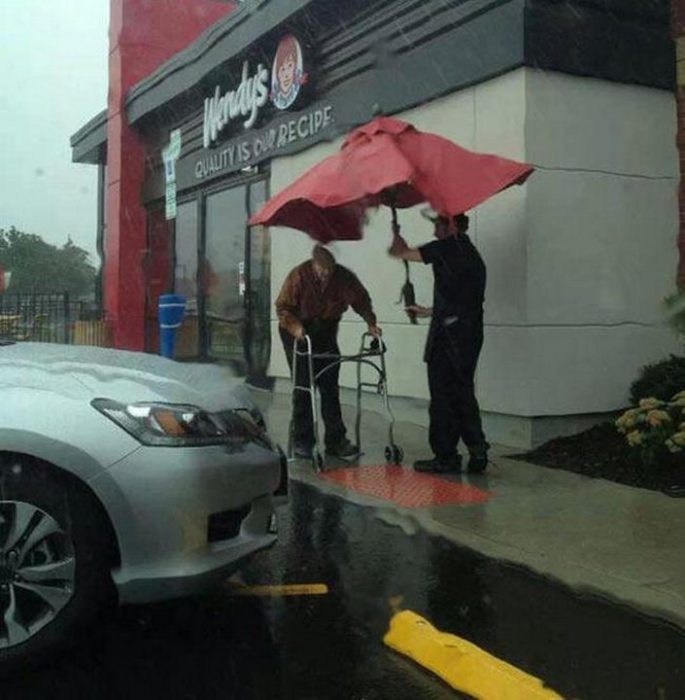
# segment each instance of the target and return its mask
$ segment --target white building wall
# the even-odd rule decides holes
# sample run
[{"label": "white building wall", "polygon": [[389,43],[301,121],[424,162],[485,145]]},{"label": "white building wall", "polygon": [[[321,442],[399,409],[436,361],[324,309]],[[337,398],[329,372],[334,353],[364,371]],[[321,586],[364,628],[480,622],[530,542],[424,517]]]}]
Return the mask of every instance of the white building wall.
[{"label": "white building wall", "polygon": [[674,288],[677,257],[678,203],[678,164],[675,99],[665,91],[529,70],[526,77],[526,158],[539,169],[527,186],[527,306],[532,355],[529,382],[531,416],[608,412],[625,406],[628,387],[642,365],[678,349],[676,340],[665,325],[662,301]]},{"label": "white building wall", "polygon": [[[641,365],[675,350],[675,341],[663,323],[661,299],[672,290],[676,260],[678,158],[675,143],[675,104],[672,96],[660,91],[522,69],[397,116],[471,148],[533,163],[538,169],[526,186],[503,193],[473,212],[471,233],[489,268],[486,308],[486,341],[479,369],[478,390],[483,411],[517,417],[593,414],[617,409],[626,403],[627,388]],[[355,271],[370,290],[389,347],[388,366],[392,394],[423,399],[428,397],[422,354],[427,325],[411,326],[398,302],[404,268],[385,254],[391,238],[389,211],[382,209],[372,215],[363,242],[334,244],[337,259]],[[274,228],[272,288],[274,300],[288,271],[308,256],[312,245],[303,233]],[[272,193],[276,193],[340,145],[336,141],[272,163]],[[403,233],[411,244],[430,240],[430,226],[413,210],[400,213]],[[365,325],[350,312],[342,324],[341,341],[344,351],[355,349]],[[432,276],[429,268],[412,266],[419,303],[431,304]],[[271,371],[275,376],[288,376],[273,312],[274,346]],[[530,431],[513,430],[508,426],[509,443],[535,441]],[[352,367],[343,372],[343,385],[353,385]]]}]

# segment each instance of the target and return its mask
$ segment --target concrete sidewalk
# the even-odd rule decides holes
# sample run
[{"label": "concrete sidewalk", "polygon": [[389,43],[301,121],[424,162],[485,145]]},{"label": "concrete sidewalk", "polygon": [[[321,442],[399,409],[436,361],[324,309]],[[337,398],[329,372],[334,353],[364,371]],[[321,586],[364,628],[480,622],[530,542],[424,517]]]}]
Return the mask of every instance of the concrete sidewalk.
[{"label": "concrete sidewalk", "polygon": [[[382,519],[410,531],[420,528],[492,557],[523,565],[541,574],[555,578],[579,591],[600,595],[685,627],[685,502],[656,493],[507,459],[517,449],[498,446],[492,450],[493,464],[486,475],[440,477],[475,487],[492,495],[486,503],[406,508],[319,477],[308,462],[293,462],[292,477],[374,509]],[[358,465],[383,465],[384,449],[387,442],[387,423],[383,416],[372,410],[363,411],[362,445],[364,452]],[[255,392],[255,398],[266,415],[272,435],[286,446],[290,399],[287,394]],[[405,451],[405,469],[410,470],[414,460],[428,455],[426,429],[414,423],[402,422],[396,424],[396,439]],[[353,426],[354,410],[344,405],[343,409],[348,426]],[[345,468],[344,462],[329,463],[329,469]],[[373,402],[375,397],[366,397],[365,402]]]}]

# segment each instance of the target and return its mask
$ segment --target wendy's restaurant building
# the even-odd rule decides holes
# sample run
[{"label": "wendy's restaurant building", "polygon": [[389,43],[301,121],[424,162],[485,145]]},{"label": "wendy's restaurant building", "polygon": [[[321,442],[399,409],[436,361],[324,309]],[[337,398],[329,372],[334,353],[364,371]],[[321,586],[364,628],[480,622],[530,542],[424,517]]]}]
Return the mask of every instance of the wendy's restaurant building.
[{"label": "wendy's restaurant building", "polygon": [[[201,0],[166,2],[163,16],[145,0],[113,0],[110,107],[72,137],[74,160],[100,166],[104,309],[118,347],[157,351],[157,297],[171,291],[187,295],[190,311],[181,333],[179,353],[182,358],[229,363],[256,381],[271,377],[286,381],[288,370],[279,340],[273,302],[287,273],[310,254],[311,241],[299,231],[247,227],[248,219],[273,195],[338,147],[346,133],[380,113],[397,116],[476,151],[490,152],[533,164],[537,169],[525,186],[508,190],[472,212],[471,234],[488,267],[485,344],[478,375],[478,392],[491,439],[521,448],[581,428],[627,404],[627,388],[642,365],[673,352],[677,345],[663,318],[662,299],[674,290],[677,265],[679,159],[676,147],[675,58],[669,27],[668,1],[611,0],[251,0],[238,5]],[[421,356],[428,326],[410,324],[398,300],[404,269],[385,254],[391,238],[388,211],[373,212],[363,241],[333,245],[338,260],[358,274],[371,293],[387,343],[389,384],[401,414],[425,420],[427,382]],[[432,232],[416,210],[401,212],[402,231],[413,245],[429,240]],[[352,313],[341,324],[341,346],[354,351],[365,325]],[[431,304],[431,269],[415,268],[418,303]],[[350,387],[355,380],[350,367],[341,380]]]}]

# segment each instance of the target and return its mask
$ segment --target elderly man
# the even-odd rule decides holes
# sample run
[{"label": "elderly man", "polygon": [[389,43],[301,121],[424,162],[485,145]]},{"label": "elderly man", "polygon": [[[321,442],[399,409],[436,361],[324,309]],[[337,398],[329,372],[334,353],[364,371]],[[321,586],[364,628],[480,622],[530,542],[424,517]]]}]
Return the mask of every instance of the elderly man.
[{"label": "elderly man", "polygon": [[470,454],[468,471],[476,473],[484,471],[488,463],[488,445],[483,431],[479,407],[475,394],[474,377],[483,341],[483,307],[486,282],[486,267],[480,255],[467,234],[470,218],[462,214],[450,219],[442,217],[433,217],[435,241],[417,248],[410,248],[396,229],[390,255],[411,262],[419,262],[433,266],[434,280],[434,307],[413,306],[407,309],[418,317],[432,317],[424,359],[427,363],[430,397],[430,429],[429,438],[434,458],[415,462],[416,471],[441,473],[460,470],[461,458],[457,451],[459,441],[463,440]]},{"label": "elderly man", "polygon": [[[326,248],[315,246],[311,259],[294,268],[286,279],[276,302],[281,337],[291,372],[294,364],[293,350],[294,340],[303,340],[306,334],[311,338],[314,354],[340,355],[337,339],[339,323],[343,314],[350,307],[365,320],[370,331],[376,338],[380,335],[370,297],[366,289],[351,271],[336,263],[334,256]],[[328,455],[348,460],[358,455],[359,449],[346,438],[346,429],[342,419],[339,394],[339,364],[322,373],[317,382],[321,397],[321,407],[325,430],[326,451]],[[313,420],[309,398],[304,392],[296,392],[294,400],[294,440],[296,457],[311,458],[314,440]],[[308,385],[306,362],[301,357],[294,370],[298,385]],[[332,363],[324,359],[314,361],[314,371],[316,376]]]}]

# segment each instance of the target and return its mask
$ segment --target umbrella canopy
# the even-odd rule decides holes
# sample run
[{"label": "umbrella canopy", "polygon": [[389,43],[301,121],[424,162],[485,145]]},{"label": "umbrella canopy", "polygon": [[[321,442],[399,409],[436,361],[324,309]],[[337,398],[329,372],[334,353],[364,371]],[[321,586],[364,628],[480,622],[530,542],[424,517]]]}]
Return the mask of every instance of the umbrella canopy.
[{"label": "umbrella canopy", "polygon": [[380,117],[352,132],[345,140],[340,152],[325,159],[269,201],[250,221],[251,225],[283,226],[302,230],[320,242],[361,239],[367,210],[385,204],[399,208],[407,208],[426,202],[440,215],[453,216],[471,209],[510,186],[523,183],[533,171],[532,166],[492,155],[472,152],[438,135],[421,132],[409,123],[386,117]]}]

